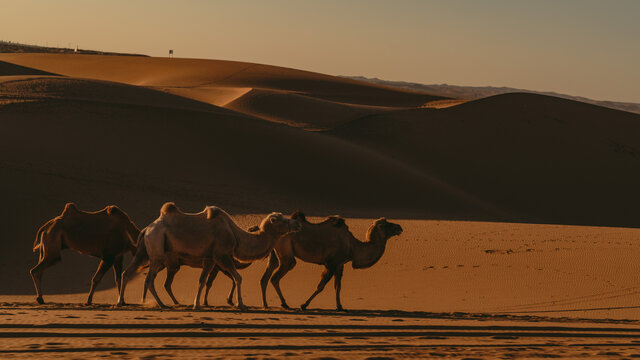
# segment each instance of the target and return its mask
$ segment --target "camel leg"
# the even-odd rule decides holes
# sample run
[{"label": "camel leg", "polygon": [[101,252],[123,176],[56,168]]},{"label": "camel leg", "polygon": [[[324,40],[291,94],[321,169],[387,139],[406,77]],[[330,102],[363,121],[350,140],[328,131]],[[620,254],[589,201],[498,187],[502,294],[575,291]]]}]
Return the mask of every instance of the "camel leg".
[{"label": "camel leg", "polygon": [[241,286],[242,282],[242,278],[240,274],[236,270],[234,262],[231,256],[226,255],[220,257],[216,260],[221,269],[228,272],[234,280],[237,288],[237,307],[242,310],[246,310],[247,308],[244,304],[242,298]]},{"label": "camel leg", "polygon": [[266,297],[266,292],[269,281],[272,275],[275,270],[279,266],[279,262],[275,251],[272,251],[270,255],[267,267],[260,281],[262,293],[262,297],[263,303],[264,308],[268,308]]},{"label": "camel leg", "polygon": [[[141,302],[145,304],[146,300],[147,293],[149,289],[149,284],[151,284],[146,282],[146,280],[143,284],[143,292]],[[164,264],[163,266],[162,264],[157,270],[156,275],[165,268]],[[155,282],[152,283],[155,284]]]},{"label": "camel leg", "polygon": [[160,299],[157,293],[155,288],[154,281],[158,273],[164,266],[162,263],[152,262],[150,264],[148,273],[145,279],[145,287],[147,287],[152,295],[156,301],[159,307],[163,308],[167,308]]},{"label": "camel leg", "polygon": [[302,310],[306,310],[306,309],[310,303],[324,288],[327,283],[333,276],[336,270],[335,267],[331,266],[332,267],[326,266],[324,271],[323,271],[321,279],[318,285],[316,290],[311,296],[301,307]]},{"label": "camel leg", "polygon": [[166,291],[174,303],[175,305],[179,305],[179,303],[175,297],[172,291],[172,283],[176,274],[179,270],[180,266],[167,266],[167,272],[166,279],[164,283],[164,287]]},{"label": "camel leg", "polygon": [[94,275],[91,282],[91,286],[88,298],[85,305],[91,305],[93,296],[96,288],[99,283],[104,275],[113,265],[113,258],[106,258],[101,260],[95,274]]},{"label": "camel leg", "polygon": [[215,265],[214,261],[208,260],[203,260],[203,264],[202,271],[200,276],[198,290],[196,296],[194,300],[193,309],[195,310],[199,308],[199,302],[201,294],[202,294],[202,290],[206,282],[207,278],[209,274],[212,270]]},{"label": "camel leg", "polygon": [[291,270],[295,267],[296,261],[294,257],[284,257],[279,259],[280,265],[275,273],[271,278],[271,282],[277,293],[281,301],[281,306],[286,309],[290,308],[287,303],[283,295],[279,284],[281,279]]},{"label": "camel leg", "polygon": [[121,285],[123,268],[123,256],[121,255],[117,257],[116,257],[113,264],[114,274],[115,281],[118,293],[119,294],[121,289]]},{"label": "camel leg", "polygon": [[29,271],[33,280],[36,291],[37,296],[36,301],[40,304],[44,304],[41,288],[41,282],[43,273],[45,269],[55,264],[60,260],[53,260],[49,258],[45,257],[41,257],[41,258],[38,264]]},{"label": "camel leg", "polygon": [[[120,293],[118,301],[117,306],[121,306],[125,305],[124,296],[126,284],[133,276],[141,265],[148,260],[148,256],[143,241],[134,258],[124,271],[121,277]],[[146,281],[145,286],[146,288]]]},{"label": "camel leg", "polygon": [[339,266],[338,267],[335,273],[334,283],[336,294],[336,308],[339,312],[344,310],[341,304],[340,296],[342,275],[343,277],[344,264],[343,264]]},{"label": "camel leg", "polygon": [[208,275],[205,290],[204,296],[203,303],[205,306],[209,306],[208,301],[208,296],[214,281],[217,276],[220,269],[216,264]]},{"label": "camel leg", "polygon": [[227,298],[227,302],[230,306],[234,306],[234,304],[233,299],[236,288],[236,284],[234,280],[233,282],[233,278],[228,272],[224,271],[223,272],[224,274],[232,280],[232,286],[229,293]]}]

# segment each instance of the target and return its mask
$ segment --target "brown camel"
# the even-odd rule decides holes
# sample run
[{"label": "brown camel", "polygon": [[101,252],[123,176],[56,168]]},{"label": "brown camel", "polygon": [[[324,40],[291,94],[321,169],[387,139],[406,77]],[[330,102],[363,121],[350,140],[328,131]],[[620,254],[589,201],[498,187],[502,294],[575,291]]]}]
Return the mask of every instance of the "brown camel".
[{"label": "brown camel", "polygon": [[96,287],[110,267],[113,267],[116,284],[119,291],[121,282],[123,255],[129,250],[133,255],[136,250],[135,241],[140,231],[125,212],[113,205],[96,212],[87,212],[79,210],[74,203],[67,203],[62,214],[48,221],[38,230],[33,249],[34,252],[39,251],[40,255],[38,264],[30,270],[36,290],[38,303],[43,304],[41,281],[44,270],[61,260],[61,249],[71,249],[83,254],[94,256],[101,259],[97,270],[91,281],[91,286],[86,305],[91,304],[94,292]]},{"label": "brown camel", "polygon": [[234,258],[244,262],[248,262],[266,257],[271,252],[274,243],[281,235],[300,230],[300,225],[296,220],[286,219],[281,213],[273,213],[264,218],[260,226],[260,231],[254,234],[247,232],[240,228],[224,210],[214,206],[208,206],[201,213],[189,214],[181,212],[174,203],[165,203],[161,208],[160,217],[147,227],[140,233],[136,255],[132,262],[123,273],[120,294],[119,305],[124,304],[124,293],[127,280],[149,258],[149,271],[145,280],[145,290],[147,287],[160,307],[165,307],[155,291],[154,280],[158,272],[165,266],[182,262],[186,264],[197,262],[202,263],[202,270],[199,282],[199,287],[194,302],[194,308],[199,308],[199,300],[206,278],[215,265],[228,272],[233,278],[237,288],[237,306],[242,309],[246,308],[242,300],[241,289],[242,278],[235,268]]},{"label": "brown camel", "polygon": [[[343,219],[337,216],[332,216],[317,224],[308,222],[303,213],[298,211],[291,215],[292,219],[298,220],[302,226],[302,230],[298,232],[284,235],[276,241],[266,269],[261,281],[263,304],[267,308],[266,289],[270,279],[281,301],[282,307],[289,308],[280,289],[279,282],[296,264],[295,258],[308,262],[326,266],[316,290],[301,307],[304,311],[315,296],[320,293],[331,278],[335,275],[336,306],[338,310],[343,310],[340,299],[341,281],[343,273],[344,264],[350,261],[354,269],[368,268],[375,264],[383,255],[388,239],[402,233],[401,225],[389,222],[384,218],[377,219],[368,230],[366,236],[367,242],[362,242],[355,238],[348,228]],[[272,272],[277,268],[276,274]]]}]

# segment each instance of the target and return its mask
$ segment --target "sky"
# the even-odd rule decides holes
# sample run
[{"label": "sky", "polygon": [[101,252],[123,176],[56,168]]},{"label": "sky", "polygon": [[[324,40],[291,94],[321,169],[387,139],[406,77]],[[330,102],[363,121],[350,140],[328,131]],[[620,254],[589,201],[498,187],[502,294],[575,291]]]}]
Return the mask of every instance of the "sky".
[{"label": "sky", "polygon": [[505,86],[538,91],[551,91],[601,100],[640,102],[640,1],[634,0],[530,0],[444,0],[440,1],[422,0],[297,0],[223,1],[187,0],[177,1],[112,0],[108,1],[78,0],[0,0],[0,40],[42,45],[145,54],[153,56],[168,56],[168,50],[173,49],[176,57],[235,60],[282,66],[336,75],[355,75],[428,84],[446,84],[477,86]]}]

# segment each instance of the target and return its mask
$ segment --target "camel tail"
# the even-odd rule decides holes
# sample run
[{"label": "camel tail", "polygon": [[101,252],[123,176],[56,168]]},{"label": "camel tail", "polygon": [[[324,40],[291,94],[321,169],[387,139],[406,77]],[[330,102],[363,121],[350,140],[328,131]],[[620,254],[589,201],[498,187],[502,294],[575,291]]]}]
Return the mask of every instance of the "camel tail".
[{"label": "camel tail", "polygon": [[137,264],[137,271],[140,271],[147,266],[148,266],[148,262],[149,258],[146,248],[145,242],[143,240],[144,235],[146,234],[146,227],[140,233],[137,240],[137,248],[134,260],[135,264]]},{"label": "camel tail", "polygon": [[42,244],[43,233],[47,230],[49,226],[53,221],[53,220],[54,219],[50,220],[39,228],[37,232],[35,240],[33,246],[33,252],[36,252],[41,249],[43,245]]}]

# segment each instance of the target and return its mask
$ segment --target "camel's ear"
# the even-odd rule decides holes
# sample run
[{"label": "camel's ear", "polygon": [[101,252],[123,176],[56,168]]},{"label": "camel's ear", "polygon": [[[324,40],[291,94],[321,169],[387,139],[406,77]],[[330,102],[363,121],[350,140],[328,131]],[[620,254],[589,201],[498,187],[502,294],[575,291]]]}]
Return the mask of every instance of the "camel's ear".
[{"label": "camel's ear", "polygon": [[220,214],[220,209],[216,207],[207,207],[207,220],[209,220],[213,219]]},{"label": "camel's ear", "polygon": [[260,230],[259,226],[253,225],[255,226],[252,226],[248,228],[248,232],[256,232]]}]

